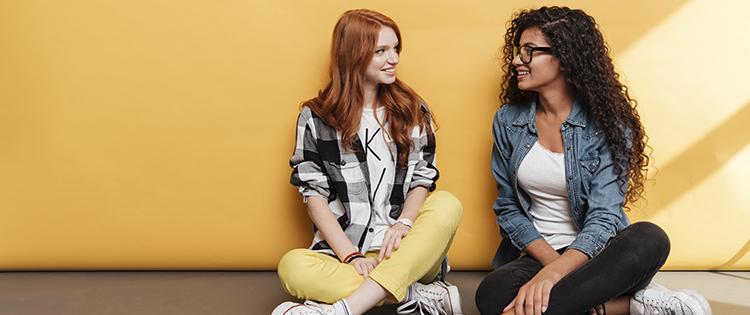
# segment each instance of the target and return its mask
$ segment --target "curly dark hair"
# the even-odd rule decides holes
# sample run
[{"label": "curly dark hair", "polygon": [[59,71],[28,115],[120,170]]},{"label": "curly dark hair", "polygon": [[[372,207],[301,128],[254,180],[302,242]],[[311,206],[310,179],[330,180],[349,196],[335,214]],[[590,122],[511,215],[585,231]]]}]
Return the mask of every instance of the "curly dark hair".
[{"label": "curly dark hair", "polygon": [[574,90],[577,98],[581,101],[586,111],[595,121],[599,129],[605,134],[608,147],[613,156],[615,173],[617,174],[622,192],[625,196],[625,207],[641,198],[643,193],[649,159],[649,155],[645,151],[648,147],[646,143],[647,139],[637,111],[637,102],[628,95],[628,88],[619,81],[619,75],[615,70],[609,49],[593,17],[580,10],[553,6],[530,10],[523,10],[515,14],[508,25],[503,51],[502,64],[505,74],[501,89],[500,99],[503,104],[515,103],[520,104],[526,103],[537,97],[536,92],[526,91],[518,89],[518,80],[514,73],[514,48],[518,46],[522,32],[527,29],[538,28],[552,47],[552,54],[559,60],[567,82]]}]

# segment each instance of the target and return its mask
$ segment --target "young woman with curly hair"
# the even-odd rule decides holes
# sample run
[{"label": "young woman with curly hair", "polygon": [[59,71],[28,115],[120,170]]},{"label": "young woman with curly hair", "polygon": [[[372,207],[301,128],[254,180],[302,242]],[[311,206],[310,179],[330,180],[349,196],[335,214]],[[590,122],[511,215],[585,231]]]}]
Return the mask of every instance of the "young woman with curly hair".
[{"label": "young woman with curly hair", "polygon": [[402,302],[398,313],[426,312],[432,314],[462,314],[457,288],[442,281],[447,271],[446,255],[460,220],[462,205],[450,192],[433,191],[439,174],[435,164],[435,142],[432,114],[423,100],[405,83],[397,79],[396,70],[403,45],[398,27],[394,21],[383,14],[369,10],[350,10],[341,16],[333,31],[329,84],[316,97],[303,103],[297,124],[296,148],[290,161],[292,168],[291,183],[297,186],[307,205],[307,211],[316,232],[310,248],[290,250],[279,262],[278,273],[283,288],[295,297],[307,301],[303,303],[284,302],[273,311],[272,315],[313,314],[361,314],[384,301]]},{"label": "young woman with curly hair", "polygon": [[629,96],[627,88],[620,82],[605,42],[593,18],[582,11],[561,7],[544,7],[539,9],[522,11],[514,16],[505,35],[504,60],[505,75],[500,98],[504,105],[497,111],[493,126],[494,144],[492,158],[492,171],[499,193],[493,207],[503,238],[493,262],[494,271],[483,280],[476,293],[476,302],[481,314],[711,314],[706,299],[693,291],[686,290],[675,292],[649,282],[669,256],[670,242],[664,231],[655,224],[642,222],[630,225],[622,208],[642,195],[648,160],[645,132],[636,109],[636,101]]}]

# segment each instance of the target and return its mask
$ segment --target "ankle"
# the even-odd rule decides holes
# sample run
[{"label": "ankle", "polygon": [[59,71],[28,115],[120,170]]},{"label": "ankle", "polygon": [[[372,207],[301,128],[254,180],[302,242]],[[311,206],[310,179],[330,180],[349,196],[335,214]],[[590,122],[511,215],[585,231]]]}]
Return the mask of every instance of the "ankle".
[{"label": "ankle", "polygon": [[345,299],[341,299],[341,300],[336,301],[333,305],[336,312],[336,315],[355,315],[351,310],[348,303]]}]

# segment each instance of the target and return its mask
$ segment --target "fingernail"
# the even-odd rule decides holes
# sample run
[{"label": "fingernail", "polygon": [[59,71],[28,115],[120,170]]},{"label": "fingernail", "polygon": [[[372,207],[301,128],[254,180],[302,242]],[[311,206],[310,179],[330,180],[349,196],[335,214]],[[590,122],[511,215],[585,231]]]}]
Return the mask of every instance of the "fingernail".
[{"label": "fingernail", "polygon": [[543,306],[542,309],[542,313],[546,312],[547,308],[547,306]]}]

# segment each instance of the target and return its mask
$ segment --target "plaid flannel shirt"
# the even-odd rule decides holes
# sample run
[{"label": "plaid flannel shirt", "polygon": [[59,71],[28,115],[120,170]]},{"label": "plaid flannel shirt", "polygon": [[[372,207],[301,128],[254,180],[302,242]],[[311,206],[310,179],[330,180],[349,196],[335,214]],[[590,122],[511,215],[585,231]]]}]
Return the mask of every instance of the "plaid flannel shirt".
[{"label": "plaid flannel shirt", "polygon": [[[296,146],[289,163],[292,168],[291,184],[297,186],[306,203],[309,196],[320,196],[327,200],[330,209],[347,236],[361,252],[367,252],[373,239],[374,211],[371,206],[370,179],[366,156],[361,140],[355,133],[354,152],[345,149],[341,141],[341,134],[322,120],[307,107],[303,107],[298,117],[296,133]],[[415,187],[422,186],[433,192],[435,183],[439,176],[439,172],[435,166],[435,138],[433,128],[426,128],[421,131],[417,125],[412,132],[413,145],[408,155],[407,168],[396,168],[394,184],[387,203],[389,224],[394,224],[400,215],[408,192]],[[314,228],[315,235],[310,249],[336,256],[318,229]],[[395,143],[390,143],[392,152],[398,152]],[[427,108],[423,106],[423,111],[427,114]]]}]

